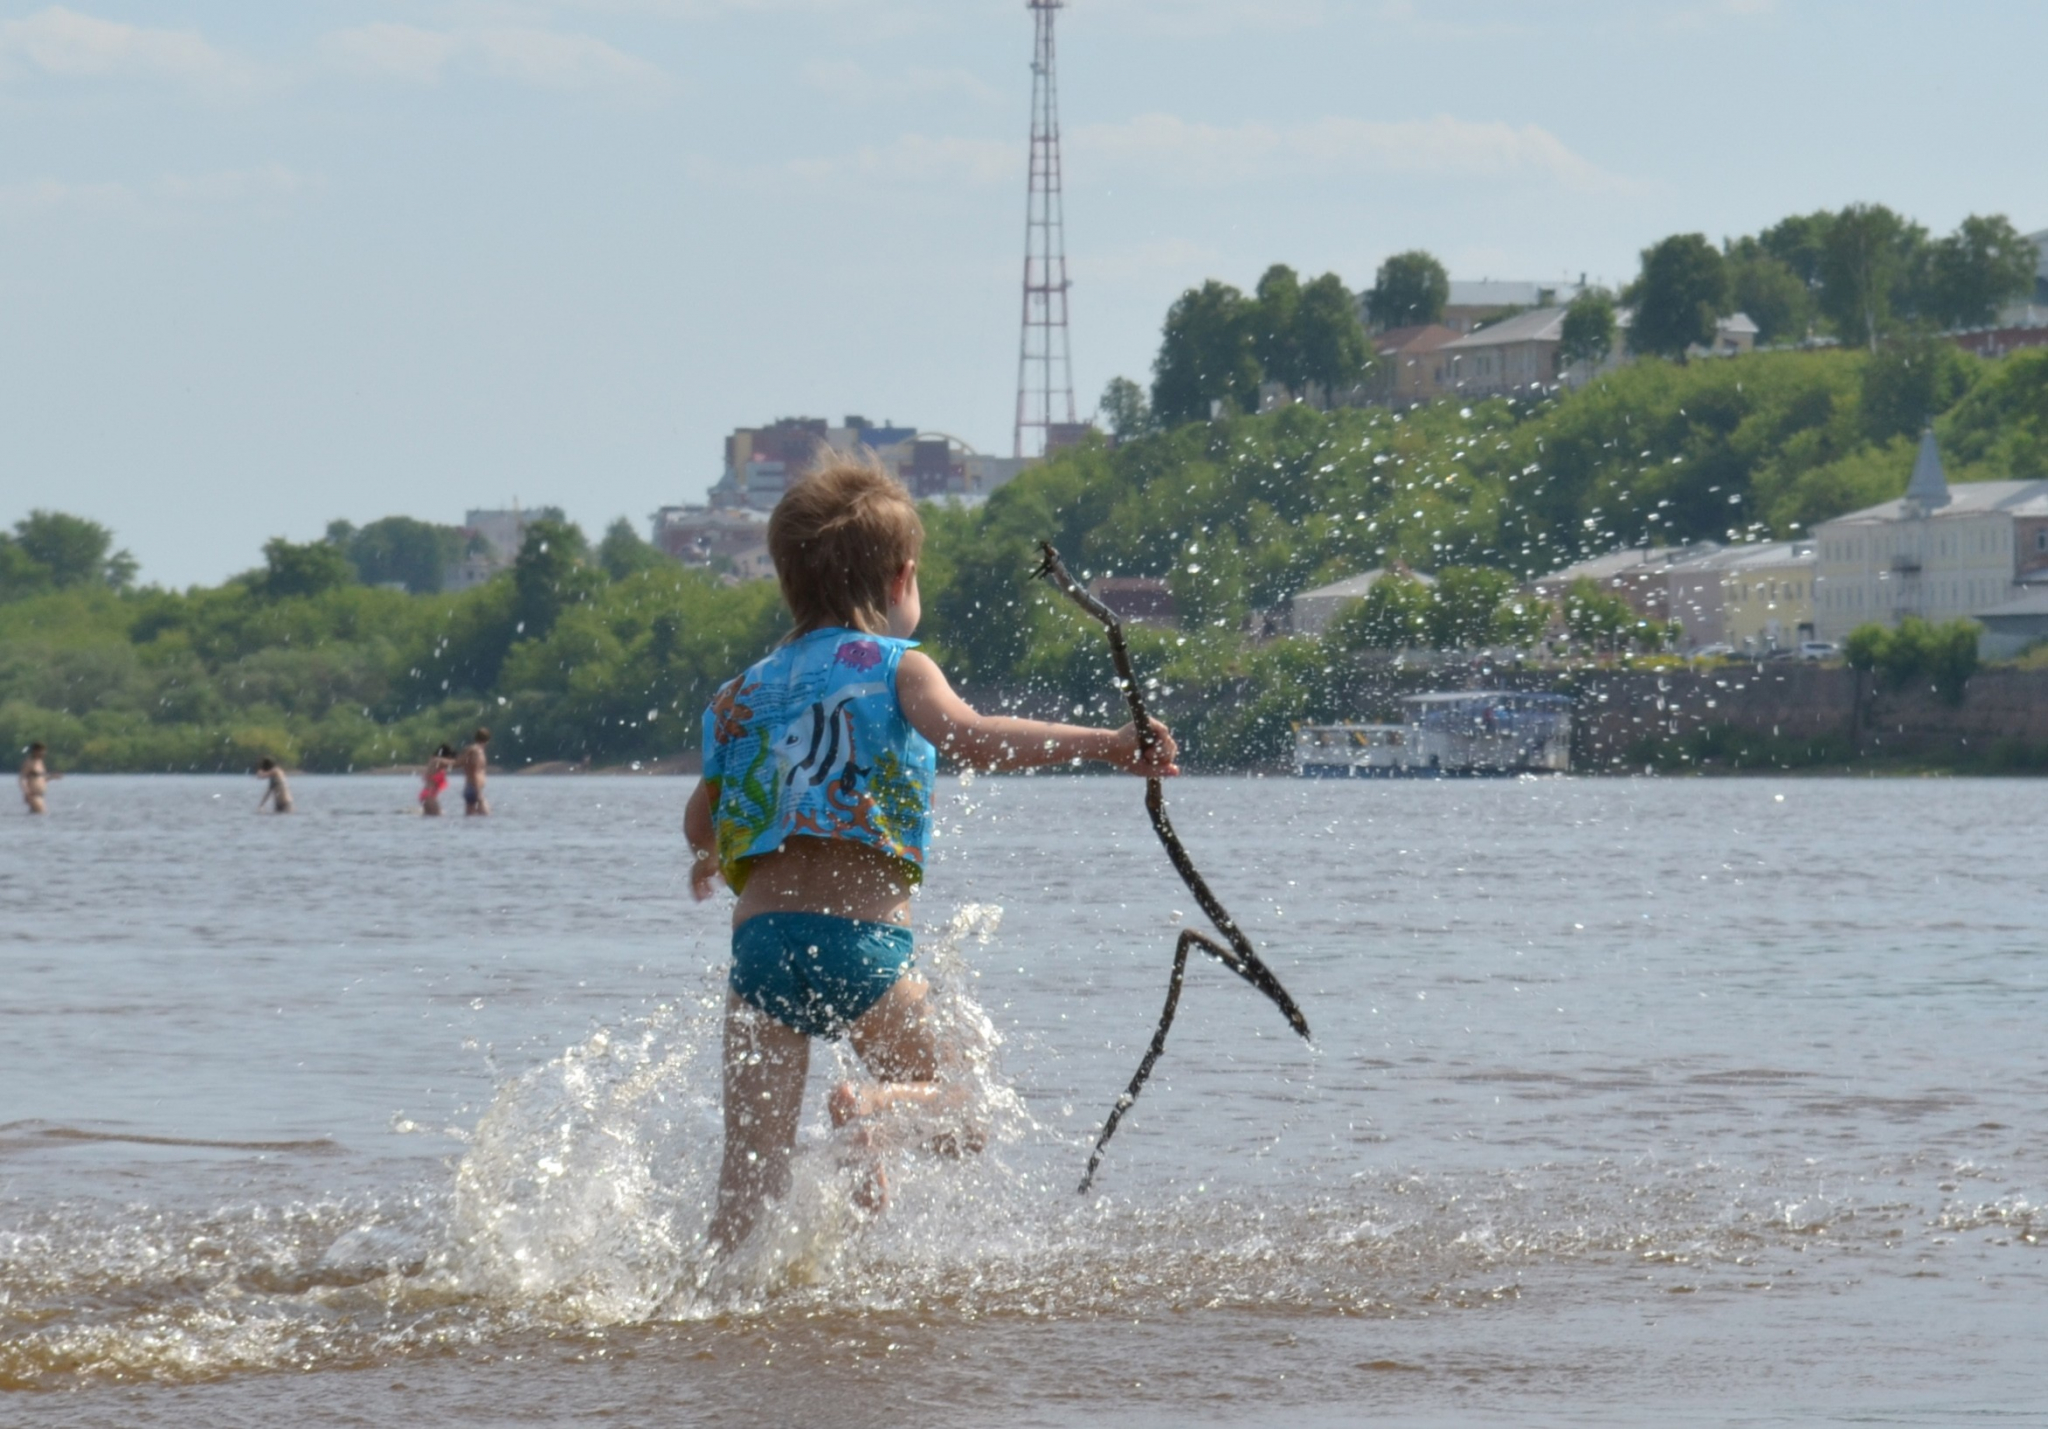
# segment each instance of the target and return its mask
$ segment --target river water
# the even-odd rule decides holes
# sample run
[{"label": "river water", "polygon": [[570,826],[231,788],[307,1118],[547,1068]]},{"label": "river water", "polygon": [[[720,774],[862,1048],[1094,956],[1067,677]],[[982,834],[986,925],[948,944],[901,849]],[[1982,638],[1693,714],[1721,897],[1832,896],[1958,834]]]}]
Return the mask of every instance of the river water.
[{"label": "river water", "polygon": [[54,785],[50,818],[0,822],[0,1422],[12,1424],[1079,1424],[2048,1422],[2048,1084],[2038,783],[1808,779],[1347,783],[1191,777],[1168,786],[1183,838],[1312,1021],[1313,1048],[1217,963],[1194,966],[1168,1053],[1084,1199],[1074,1190],[1094,1132],[1149,1039],[1187,898],[1150,835],[1133,781],[1020,777],[944,783],[920,935],[990,1145],[963,1161],[896,1152],[893,1207],[871,1222],[853,1207],[854,1167],[818,1108],[837,1053],[816,1057],[797,1186],[745,1256],[711,1268],[699,1243],[718,1152],[716,1034],[728,907],[688,901],[678,834],[685,780],[500,778],[489,821],[408,819],[409,780],[303,777],[292,817],[256,816],[253,779],[73,777]]}]

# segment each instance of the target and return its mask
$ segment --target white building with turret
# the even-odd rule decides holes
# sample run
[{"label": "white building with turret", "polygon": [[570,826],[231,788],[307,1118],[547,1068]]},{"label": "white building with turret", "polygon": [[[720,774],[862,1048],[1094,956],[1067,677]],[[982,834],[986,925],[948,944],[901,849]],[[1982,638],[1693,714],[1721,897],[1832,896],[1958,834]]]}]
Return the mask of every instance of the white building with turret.
[{"label": "white building with turret", "polygon": [[1966,618],[2014,599],[2030,581],[2048,575],[2048,480],[1948,484],[1933,433],[1924,434],[1905,496],[1819,524],[1812,532],[1816,553],[1815,622],[1818,638],[1838,643],[1857,627],[1872,623],[1891,627],[1910,614],[1934,622]]}]

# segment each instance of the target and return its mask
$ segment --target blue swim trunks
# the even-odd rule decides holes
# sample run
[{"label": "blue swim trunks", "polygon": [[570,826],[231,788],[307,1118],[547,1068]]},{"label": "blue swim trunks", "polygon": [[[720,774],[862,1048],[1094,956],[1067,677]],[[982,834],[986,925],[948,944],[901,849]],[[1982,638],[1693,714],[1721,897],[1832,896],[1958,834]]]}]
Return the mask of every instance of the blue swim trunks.
[{"label": "blue swim trunks", "polygon": [[911,964],[914,938],[909,927],[811,913],[781,912],[755,915],[734,929],[730,988],[746,1002],[794,1030],[813,1036],[834,1037],[876,1004]]}]

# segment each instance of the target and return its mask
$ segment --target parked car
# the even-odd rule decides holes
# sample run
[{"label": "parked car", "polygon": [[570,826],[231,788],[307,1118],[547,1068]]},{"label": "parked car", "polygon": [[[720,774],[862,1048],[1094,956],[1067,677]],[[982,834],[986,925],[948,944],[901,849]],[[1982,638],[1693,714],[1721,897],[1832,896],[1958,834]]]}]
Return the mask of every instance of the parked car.
[{"label": "parked car", "polygon": [[1736,653],[1734,647],[1726,643],[1713,643],[1700,647],[1692,652],[1692,658],[1732,658]]},{"label": "parked car", "polygon": [[1802,642],[1798,648],[1798,657],[1804,661],[1822,661],[1836,659],[1840,654],[1839,648],[1831,642],[1814,640]]}]

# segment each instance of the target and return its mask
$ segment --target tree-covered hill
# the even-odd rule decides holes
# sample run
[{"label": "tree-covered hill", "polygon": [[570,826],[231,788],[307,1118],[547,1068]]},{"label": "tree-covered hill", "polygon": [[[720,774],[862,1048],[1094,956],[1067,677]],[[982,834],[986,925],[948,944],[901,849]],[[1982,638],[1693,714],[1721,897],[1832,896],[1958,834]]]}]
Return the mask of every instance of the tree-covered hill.
[{"label": "tree-covered hill", "polygon": [[1614,371],[1579,391],[1538,401],[1319,412],[1298,404],[1261,416],[1188,424],[1109,447],[1099,443],[1066,452],[998,491],[982,510],[941,515],[926,598],[933,633],[972,680],[992,684],[1020,678],[1075,628],[1065,613],[1019,595],[1036,540],[1053,538],[1075,570],[1165,578],[1187,624],[1229,634],[1296,591],[1395,561],[1425,572],[1448,566],[1494,566],[1524,578],[1624,545],[1791,536],[1837,514],[1901,494],[1924,413],[1933,413],[1955,481],[2048,475],[2048,349],[1986,363],[1944,343],[1922,340],[1870,354],[1846,349],[1775,352],[1681,364],[1649,359]]},{"label": "tree-covered hill", "polygon": [[[784,625],[772,584],[730,587],[643,550],[620,560],[614,534],[602,560],[592,559],[575,527],[536,521],[512,570],[468,592],[419,595],[358,582],[334,542],[268,544],[265,567],[215,588],[130,590],[103,579],[37,587],[0,602],[0,739],[15,747],[44,739],[58,768],[114,770],[240,770],[265,753],[297,766],[328,770],[420,762],[440,741],[457,739],[481,721],[495,729],[494,752],[504,761],[652,758],[694,748],[697,717],[715,685],[773,641]],[[103,552],[109,535],[93,526]]]},{"label": "tree-covered hill", "polygon": [[[1299,405],[1070,450],[1019,477],[979,509],[927,508],[926,634],[956,680],[980,689],[1037,689],[1064,702],[1097,701],[1108,688],[1098,633],[1027,580],[1039,539],[1057,542],[1074,571],[1164,577],[1184,614],[1181,632],[1133,631],[1140,667],[1187,700],[1189,744],[1211,765],[1270,760],[1290,718],[1341,716],[1338,675],[1374,622],[1341,621],[1327,640],[1259,637],[1256,617],[1301,589],[1396,560],[1424,573],[1496,571],[1520,579],[1617,545],[1787,534],[1904,490],[1921,415],[1933,411],[1954,480],[2048,476],[2048,349],[1985,363],[1941,343],[1909,342],[1883,349],[1782,352],[1684,364],[1644,360],[1572,393],[1538,401],[1321,412]],[[536,521],[512,570],[468,592],[411,594],[358,532],[304,545],[272,541],[261,567],[210,590],[133,589],[133,567],[94,524],[41,511],[0,537],[0,742],[48,741],[60,769],[241,769],[265,753],[316,770],[409,763],[484,720],[504,761],[654,758],[695,748],[698,714],[715,685],[764,650],[785,626],[772,582],[733,587],[663,559],[621,524],[593,552],[573,525]],[[1485,610],[1413,613],[1418,642],[1455,643],[1488,628]],[[1459,574],[1440,581],[1441,602],[1499,600],[1501,578]]]}]

